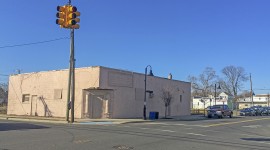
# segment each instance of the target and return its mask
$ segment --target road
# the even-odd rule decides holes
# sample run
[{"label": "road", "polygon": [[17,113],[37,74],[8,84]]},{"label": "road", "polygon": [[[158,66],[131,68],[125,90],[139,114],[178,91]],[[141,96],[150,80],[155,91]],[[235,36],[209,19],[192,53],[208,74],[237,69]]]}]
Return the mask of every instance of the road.
[{"label": "road", "polygon": [[215,119],[196,121],[160,121],[139,123],[119,124],[102,124],[98,125],[84,124],[57,124],[25,122],[19,122],[4,120],[0,120],[0,150],[36,150],[41,149],[62,150],[60,149],[67,150],[79,149],[86,150],[181,150],[210,150],[214,149],[225,150],[246,150],[251,149],[266,150],[270,150],[270,117],[246,117],[242,118],[237,118]]}]

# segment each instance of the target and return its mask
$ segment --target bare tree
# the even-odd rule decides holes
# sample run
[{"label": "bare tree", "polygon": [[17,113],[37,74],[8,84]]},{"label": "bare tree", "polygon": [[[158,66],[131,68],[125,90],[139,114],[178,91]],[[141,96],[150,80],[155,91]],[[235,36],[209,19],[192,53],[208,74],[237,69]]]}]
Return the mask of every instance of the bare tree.
[{"label": "bare tree", "polygon": [[170,90],[163,88],[161,91],[161,95],[160,96],[164,103],[165,109],[165,118],[167,118],[168,107],[171,105],[173,97],[173,95],[171,91],[172,90]]},{"label": "bare tree", "polygon": [[0,99],[6,100],[8,96],[8,93],[7,86],[8,88],[7,84],[3,83],[0,83]]},{"label": "bare tree", "polygon": [[250,97],[250,91],[246,90],[242,91],[242,92],[238,94],[237,98],[243,98]]},{"label": "bare tree", "polygon": [[216,82],[217,77],[216,73],[214,69],[210,67],[206,67],[202,74],[199,75],[199,77],[191,76],[188,77],[188,79],[192,84],[192,92],[193,96],[202,96],[206,97],[210,94],[212,94],[213,85],[215,85],[212,83]]},{"label": "bare tree", "polygon": [[5,114],[7,113],[7,109],[6,104],[7,106],[8,91],[7,84],[3,83],[0,83],[0,114]]},{"label": "bare tree", "polygon": [[238,90],[239,92],[242,88],[243,83],[248,80],[248,77],[245,72],[244,68],[240,67],[230,66],[226,66],[228,67],[223,68],[222,73],[224,75],[224,79],[222,79],[220,80],[221,86],[223,90],[231,95],[233,95],[235,98],[234,103],[238,95]]}]

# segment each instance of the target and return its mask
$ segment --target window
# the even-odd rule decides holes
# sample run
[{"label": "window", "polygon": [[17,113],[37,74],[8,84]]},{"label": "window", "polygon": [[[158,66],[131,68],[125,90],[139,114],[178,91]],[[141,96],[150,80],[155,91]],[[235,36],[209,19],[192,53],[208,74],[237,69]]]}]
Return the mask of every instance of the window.
[{"label": "window", "polygon": [[62,99],[62,89],[54,89],[54,99]]},{"label": "window", "polygon": [[22,102],[25,103],[29,102],[30,98],[30,94],[23,94],[22,98]]},{"label": "window", "polygon": [[182,101],[182,95],[180,95],[180,104]]}]

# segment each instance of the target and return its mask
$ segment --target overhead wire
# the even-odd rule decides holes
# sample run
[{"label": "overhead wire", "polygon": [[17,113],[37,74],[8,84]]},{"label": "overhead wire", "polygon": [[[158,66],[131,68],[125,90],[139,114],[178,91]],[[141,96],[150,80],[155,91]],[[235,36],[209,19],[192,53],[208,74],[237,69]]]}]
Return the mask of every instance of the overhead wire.
[{"label": "overhead wire", "polygon": [[12,45],[0,46],[0,49],[8,48],[17,47],[25,46],[32,45],[40,44],[45,43],[52,42],[60,40],[68,39],[71,37],[60,37],[62,38],[57,38],[55,39],[42,41],[29,43],[20,44]]}]

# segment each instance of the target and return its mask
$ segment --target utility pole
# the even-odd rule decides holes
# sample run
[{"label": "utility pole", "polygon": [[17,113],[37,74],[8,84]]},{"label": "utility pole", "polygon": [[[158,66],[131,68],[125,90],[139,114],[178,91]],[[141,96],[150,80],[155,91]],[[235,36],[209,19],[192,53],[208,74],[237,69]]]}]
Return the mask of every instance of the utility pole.
[{"label": "utility pole", "polygon": [[75,67],[74,50],[74,29],[71,29],[70,36],[70,57],[69,72],[68,87],[67,104],[66,121],[70,122],[69,121],[69,111],[71,108],[71,123],[75,122],[74,121],[74,101],[75,95],[74,97],[75,91]]},{"label": "utility pole", "polygon": [[73,73],[71,74],[72,78],[71,77],[72,81],[70,81],[71,83],[71,123],[75,122],[74,121],[74,108],[75,92],[75,66],[74,51],[74,29],[71,29],[71,34],[70,32],[71,36],[70,34],[71,38],[71,55],[70,59],[71,58],[70,62],[72,63],[72,70],[69,72]]},{"label": "utility pole", "polygon": [[75,91],[75,67],[74,48],[74,29],[79,29],[80,26],[79,25],[80,19],[76,17],[78,17],[80,16],[80,12],[78,12],[76,7],[71,5],[71,0],[69,0],[67,5],[62,6],[58,6],[57,9],[58,13],[56,15],[58,19],[56,20],[56,24],[60,25],[61,29],[62,28],[70,29],[70,51],[69,70],[68,84],[67,95],[66,114],[66,121],[68,121],[69,123],[69,110],[71,110],[71,120],[70,122],[73,123],[74,121],[74,111]]},{"label": "utility pole", "polygon": [[253,98],[253,94],[252,83],[251,72],[250,74],[250,86],[251,90],[250,93],[250,97],[252,102],[252,106],[254,106]]},{"label": "utility pole", "polygon": [[268,97],[267,100],[267,107],[268,105],[267,110],[267,115],[269,115],[269,110],[270,112],[269,107],[269,96],[270,98],[269,91],[267,97]]}]

